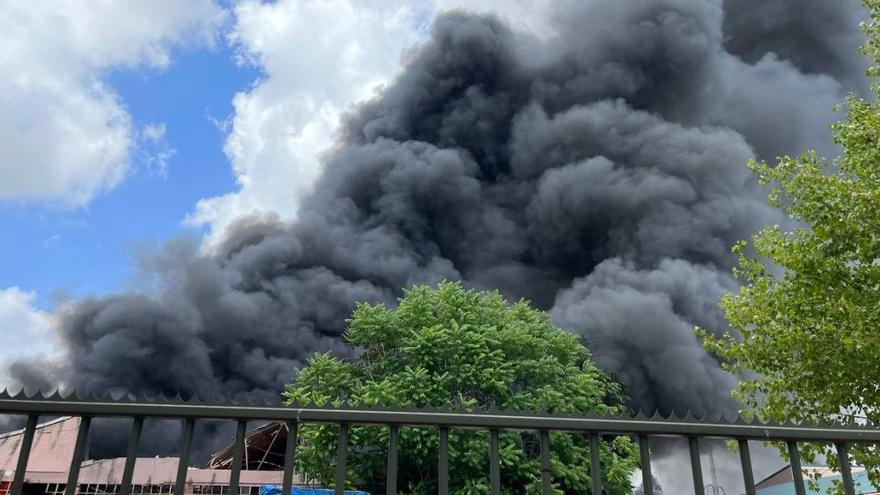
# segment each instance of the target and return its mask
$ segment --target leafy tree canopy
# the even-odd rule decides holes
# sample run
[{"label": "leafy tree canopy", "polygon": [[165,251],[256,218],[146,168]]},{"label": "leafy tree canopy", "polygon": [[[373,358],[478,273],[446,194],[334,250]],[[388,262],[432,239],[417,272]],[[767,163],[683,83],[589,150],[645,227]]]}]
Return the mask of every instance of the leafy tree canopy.
[{"label": "leafy tree canopy", "polygon": [[[851,95],[846,104],[847,118],[831,127],[834,139],[842,147],[842,156],[831,162],[812,153],[780,159],[774,167],[764,163],[750,163],[762,183],[771,185],[770,202],[788,213],[801,227],[787,230],[770,226],[753,237],[751,245],[756,255],[747,254],[748,243],[742,242],[733,249],[741,258],[735,272],[745,283],[738,293],[725,297],[721,305],[734,332],[713,339],[707,331],[697,330],[704,337],[707,348],[722,358],[728,369],[745,377],[736,393],[748,412],[766,419],[814,422],[880,422],[880,229],[880,105]],[[862,51],[875,61],[867,74],[875,78],[880,72],[880,0],[867,0],[871,20],[862,26],[868,38]],[[873,449],[855,448],[852,455],[867,467],[874,481],[880,480],[880,456]],[[826,446],[807,446],[807,458],[819,452],[832,453]],[[880,86],[875,82],[871,88],[880,95]]]},{"label": "leafy tree canopy", "polygon": [[[435,289],[420,285],[406,291],[396,310],[381,305],[359,304],[350,320],[345,338],[361,352],[354,361],[339,360],[326,353],[313,356],[283,393],[289,404],[311,403],[340,405],[344,403],[364,406],[462,408],[470,410],[503,409],[590,414],[617,414],[625,412],[620,386],[599,371],[576,336],[554,328],[546,314],[532,308],[524,301],[509,305],[499,293],[465,290],[460,284],[444,282]],[[489,493],[488,432],[451,429],[449,436],[449,490],[456,494]],[[401,428],[398,488],[405,493],[436,493],[438,433],[434,428]],[[346,480],[351,486],[377,493],[383,492],[389,430],[384,427],[351,427]],[[535,432],[508,432],[500,433],[502,492],[507,493],[540,493],[539,438]],[[589,442],[585,435],[555,433],[550,436],[552,475],[557,493],[590,493]],[[297,454],[299,472],[328,485],[334,480],[338,426],[305,426],[302,432],[303,443]],[[637,451],[629,438],[617,437],[601,442],[602,478],[608,494],[632,493],[629,477],[637,465]]]}]

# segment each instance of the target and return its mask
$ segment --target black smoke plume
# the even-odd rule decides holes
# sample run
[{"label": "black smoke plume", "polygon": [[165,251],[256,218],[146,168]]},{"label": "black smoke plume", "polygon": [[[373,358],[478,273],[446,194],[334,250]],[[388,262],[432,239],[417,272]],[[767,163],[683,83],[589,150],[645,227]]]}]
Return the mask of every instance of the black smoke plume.
[{"label": "black smoke plume", "polygon": [[356,300],[393,303],[403,287],[453,278],[480,288],[497,288],[512,298],[525,297],[550,312],[558,326],[584,336],[598,363],[625,383],[635,408],[720,413],[736,410],[728,394],[736,379],[722,371],[691,333],[695,324],[722,330],[725,324],[716,304],[723,293],[733,289],[731,245],[769,223],[782,223],[745,166],[747,160],[815,148],[828,155],[835,153],[826,129],[847,90],[862,90],[865,62],[857,55],[859,7],[856,1],[809,1],[596,0],[554,3],[555,36],[543,37],[513,30],[501,19],[458,12],[437,16],[429,38],[407,61],[400,76],[375,99],[357,106],[345,119],[339,141],[326,160],[324,174],[289,226],[266,217],[241,219],[215,254],[201,254],[194,240],[173,240],[149,262],[159,290],[81,300],[63,310],[61,332],[65,356],[57,363],[17,362],[9,372],[24,386],[49,387],[60,384],[81,390],[197,394],[251,394],[273,398],[313,351],[348,352],[340,337]]}]

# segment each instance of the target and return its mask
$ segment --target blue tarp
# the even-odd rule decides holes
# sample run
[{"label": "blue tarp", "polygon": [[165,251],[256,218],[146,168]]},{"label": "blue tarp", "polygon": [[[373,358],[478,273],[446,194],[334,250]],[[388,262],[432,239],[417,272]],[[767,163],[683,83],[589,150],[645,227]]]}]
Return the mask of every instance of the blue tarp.
[{"label": "blue tarp", "polygon": [[[335,491],[333,489],[317,488],[312,488],[292,487],[291,495],[334,495]],[[281,487],[274,485],[262,485],[260,489],[260,495],[282,495]],[[367,492],[348,490],[344,490],[346,495],[371,495]]]}]

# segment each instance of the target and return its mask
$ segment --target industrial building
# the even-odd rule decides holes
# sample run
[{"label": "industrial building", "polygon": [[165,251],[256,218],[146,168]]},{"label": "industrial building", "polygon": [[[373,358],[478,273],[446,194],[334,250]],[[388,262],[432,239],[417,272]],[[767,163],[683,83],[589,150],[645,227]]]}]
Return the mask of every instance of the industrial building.
[{"label": "industrial building", "polygon": [[[63,417],[37,425],[25,478],[24,495],[59,495],[65,491],[69,462],[72,458],[80,419],[76,417]],[[283,453],[287,435],[286,426],[282,423],[270,423],[247,433],[240,480],[241,495],[258,495],[261,485],[281,485],[282,479]],[[144,457],[137,459],[132,480],[132,494],[172,494],[176,479],[179,459],[175,457]],[[228,493],[232,446],[215,453],[206,467],[188,467],[185,493],[197,495],[220,495]],[[120,484],[125,458],[87,460],[82,464],[78,482],[78,493],[84,495],[111,495],[116,493]],[[24,430],[0,434],[0,495],[8,495],[9,486],[13,478]],[[302,481],[295,475],[293,484],[303,486]]]}]

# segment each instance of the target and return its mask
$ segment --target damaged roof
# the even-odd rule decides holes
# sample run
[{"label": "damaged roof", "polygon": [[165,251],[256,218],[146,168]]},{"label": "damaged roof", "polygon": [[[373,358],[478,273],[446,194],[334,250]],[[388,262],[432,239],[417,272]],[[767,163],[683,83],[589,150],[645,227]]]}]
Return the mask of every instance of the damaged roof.
[{"label": "damaged roof", "polygon": [[[80,422],[79,417],[62,417],[37,425],[25,479],[26,482],[43,484],[66,483]],[[280,466],[269,452],[280,439],[282,451],[287,430],[270,423],[248,433],[248,458],[244,463],[240,478],[241,485],[281,484],[283,475]],[[178,457],[143,457],[136,460],[132,483],[136,485],[168,485],[175,483],[179,461]],[[125,460],[120,458],[83,461],[79,477],[79,484],[120,484]],[[0,479],[12,479],[17,462],[24,430],[18,430],[0,435]],[[231,472],[228,460],[205,468],[188,467],[186,483],[200,485],[228,485]],[[294,475],[294,484],[303,484],[298,477]],[[258,471],[250,466],[263,468]]]}]

